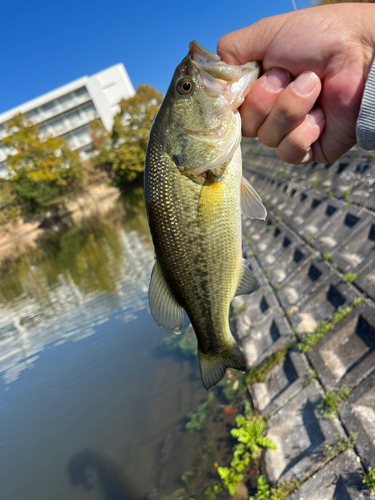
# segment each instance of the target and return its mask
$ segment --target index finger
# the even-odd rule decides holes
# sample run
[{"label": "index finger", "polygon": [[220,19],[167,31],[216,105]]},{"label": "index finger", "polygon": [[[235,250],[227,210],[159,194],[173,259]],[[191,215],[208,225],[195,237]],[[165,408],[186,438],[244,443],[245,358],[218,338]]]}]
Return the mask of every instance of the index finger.
[{"label": "index finger", "polygon": [[252,25],[230,33],[223,36],[219,39],[217,46],[217,53],[223,61],[229,64],[244,64],[250,61],[263,61],[267,52],[275,37],[284,23],[291,14],[284,14],[260,20]]}]

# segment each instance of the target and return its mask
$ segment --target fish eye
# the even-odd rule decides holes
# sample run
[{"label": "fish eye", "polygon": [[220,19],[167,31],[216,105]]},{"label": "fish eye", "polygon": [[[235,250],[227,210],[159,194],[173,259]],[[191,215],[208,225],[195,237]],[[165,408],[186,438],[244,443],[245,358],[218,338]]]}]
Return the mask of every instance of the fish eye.
[{"label": "fish eye", "polygon": [[191,93],[193,90],[194,89],[194,85],[192,81],[188,79],[183,79],[178,83],[177,88],[178,92],[182,95],[186,95]]}]

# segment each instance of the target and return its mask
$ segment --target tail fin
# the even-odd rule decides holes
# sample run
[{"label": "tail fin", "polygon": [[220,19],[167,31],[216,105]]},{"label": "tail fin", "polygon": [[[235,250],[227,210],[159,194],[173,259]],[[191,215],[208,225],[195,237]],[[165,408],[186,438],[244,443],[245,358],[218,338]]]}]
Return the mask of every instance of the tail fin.
[{"label": "tail fin", "polygon": [[232,345],[231,345],[225,350],[215,355],[204,355],[198,348],[198,352],[201,374],[201,378],[204,386],[208,391],[214,388],[218,384],[225,374],[226,368],[234,368],[244,372],[246,369],[246,363],[242,353],[238,345],[234,340]]}]

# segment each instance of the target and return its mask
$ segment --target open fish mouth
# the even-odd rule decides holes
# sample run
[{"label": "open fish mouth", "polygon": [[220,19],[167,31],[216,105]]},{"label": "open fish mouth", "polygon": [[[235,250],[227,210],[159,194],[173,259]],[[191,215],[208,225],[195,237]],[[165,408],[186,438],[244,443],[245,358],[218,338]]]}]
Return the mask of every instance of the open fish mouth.
[{"label": "open fish mouth", "polygon": [[248,91],[259,75],[260,65],[256,62],[250,62],[240,66],[232,65],[227,64],[221,60],[219,56],[200,46],[195,40],[189,43],[189,56],[193,64],[197,69],[200,75],[202,81],[202,85],[207,93],[211,97],[216,97],[222,94],[227,94],[229,107],[233,111],[238,108],[242,103]]}]

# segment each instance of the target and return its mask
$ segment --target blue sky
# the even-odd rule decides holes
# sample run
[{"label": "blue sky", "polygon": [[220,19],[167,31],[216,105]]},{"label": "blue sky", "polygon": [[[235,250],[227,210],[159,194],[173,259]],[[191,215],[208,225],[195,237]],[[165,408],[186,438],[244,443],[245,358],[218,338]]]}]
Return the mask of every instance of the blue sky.
[{"label": "blue sky", "polygon": [[[0,92],[0,113],[82,76],[91,75],[116,63],[123,62],[134,85],[149,83],[165,93],[175,67],[187,53],[189,41],[195,39],[205,48],[215,51],[217,41],[221,35],[253,23],[262,18],[292,10],[291,0],[265,0],[256,2],[249,0],[177,0],[131,1],[109,0],[105,1],[69,0],[62,1],[40,0],[2,0],[0,27],[1,67]],[[297,0],[299,6],[307,0]]]}]

